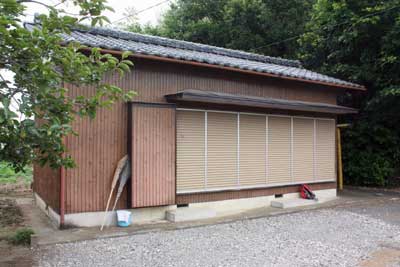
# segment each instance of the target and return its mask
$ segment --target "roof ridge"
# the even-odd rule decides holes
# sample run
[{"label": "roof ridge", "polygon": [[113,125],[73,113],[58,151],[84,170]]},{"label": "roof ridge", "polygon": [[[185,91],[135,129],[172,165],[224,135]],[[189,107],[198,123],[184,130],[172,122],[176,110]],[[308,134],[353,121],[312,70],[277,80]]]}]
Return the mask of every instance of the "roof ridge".
[{"label": "roof ridge", "polygon": [[91,33],[96,35],[109,36],[120,39],[164,46],[194,51],[203,52],[227,56],[237,58],[250,60],[260,62],[274,64],[291,67],[303,68],[301,62],[298,60],[291,60],[278,57],[274,57],[232,49],[220,47],[204,44],[169,38],[144,34],[125,31],[124,30],[101,27],[90,27],[89,29],[79,28],[73,29],[82,32]]},{"label": "roof ridge", "polygon": [[[68,43],[74,41],[86,46],[119,51],[131,51],[138,54],[163,58],[169,58],[191,62],[218,66],[224,68],[237,69],[243,71],[248,71],[260,73],[265,73],[269,76],[279,78],[300,80],[305,82],[309,82],[346,88],[365,90],[365,87],[354,83],[335,78],[303,68],[299,62],[254,54],[206,45],[141,34],[114,30],[100,27],[92,28],[82,25],[81,29],[73,28],[69,34],[61,33],[64,42]],[[24,22],[24,27],[31,31],[36,27],[41,27],[37,24]]]}]

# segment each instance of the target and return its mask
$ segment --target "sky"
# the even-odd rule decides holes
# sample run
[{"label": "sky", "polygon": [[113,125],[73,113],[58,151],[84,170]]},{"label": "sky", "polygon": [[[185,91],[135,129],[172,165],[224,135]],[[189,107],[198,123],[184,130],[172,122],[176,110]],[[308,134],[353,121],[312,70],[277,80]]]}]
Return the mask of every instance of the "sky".
[{"label": "sky", "polygon": [[[162,0],[108,0],[107,2],[116,12],[112,12],[108,11],[103,13],[113,22],[119,20],[124,17],[127,8],[133,8],[137,12],[149,8],[148,10],[141,12],[137,16],[138,21],[142,24],[150,23],[151,24],[156,24],[161,16],[165,11],[169,9],[169,6],[172,1]],[[27,6],[25,19],[29,21],[33,21],[33,15],[36,13],[41,13],[46,12],[46,8],[40,5],[33,3],[28,3]],[[61,7],[70,12],[74,10],[71,4],[63,4],[56,7],[62,8]],[[42,2],[50,5],[54,5],[58,4],[61,0],[39,0]],[[121,20],[122,23],[127,20]]]}]

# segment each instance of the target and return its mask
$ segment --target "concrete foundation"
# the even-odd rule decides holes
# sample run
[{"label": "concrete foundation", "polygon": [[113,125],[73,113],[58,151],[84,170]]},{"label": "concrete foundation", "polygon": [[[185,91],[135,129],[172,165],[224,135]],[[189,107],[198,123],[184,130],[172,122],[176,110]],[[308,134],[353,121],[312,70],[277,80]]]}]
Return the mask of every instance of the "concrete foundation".
[{"label": "concrete foundation", "polygon": [[[278,203],[273,207],[278,207],[299,206],[301,201],[304,205],[309,205],[316,204],[335,199],[337,193],[336,189],[328,189],[326,190],[319,190],[314,192],[319,200],[319,202],[303,200],[307,203],[303,203],[299,193],[290,193],[275,197],[276,195],[259,197],[228,200],[211,202],[197,203],[189,204],[188,207],[177,208],[175,211],[167,212],[167,220],[174,222],[189,221],[213,218],[214,217],[220,217],[233,215],[254,209],[265,208],[272,206],[272,203]],[[282,205],[279,203],[286,203]]]},{"label": "concrete foundation", "polygon": [[203,208],[199,207],[195,208],[189,207],[182,207],[184,208],[179,208],[175,210],[167,211],[166,214],[166,218],[168,221],[175,222],[191,221],[208,219],[213,218],[215,218],[217,215],[215,210],[208,208]]},{"label": "concrete foundation", "polygon": [[326,190],[314,191],[316,195],[316,200],[313,200],[303,199],[299,196],[295,198],[276,199],[272,201],[271,202],[271,206],[277,208],[283,208],[281,209],[300,207],[304,206],[320,204],[334,199],[336,198],[336,192],[335,188],[330,190]]},{"label": "concrete foundation", "polygon": [[59,214],[55,211],[49,206],[45,203],[43,199],[36,193],[34,193],[34,199],[37,206],[49,217],[51,222],[57,227],[59,227],[60,223],[60,218]]},{"label": "concrete foundation", "polygon": [[[167,211],[176,209],[176,205],[172,205],[168,206],[146,208],[132,209],[128,210],[132,213],[132,223],[143,223],[154,222],[166,219],[166,213]],[[83,212],[79,213],[65,214],[64,220],[65,226],[78,227],[88,227],[101,226],[104,216],[105,212]],[[36,205],[49,217],[54,224],[58,227],[60,226],[60,215],[47,205],[43,200],[38,194],[34,193]],[[106,225],[117,225],[116,212],[111,212],[107,212]]]},{"label": "concrete foundation", "polygon": [[[129,209],[132,214],[132,224],[145,223],[154,222],[166,219],[166,212],[172,210],[176,210],[176,205],[169,205],[171,206],[153,207],[149,208]],[[85,212],[81,213],[65,214],[65,225],[69,226],[67,225],[78,227],[86,227],[101,226],[105,212]],[[107,212],[106,225],[111,225],[115,226],[117,224],[117,220],[116,211],[112,212]]]},{"label": "concrete foundation", "polygon": [[[298,204],[299,197],[299,193],[289,193],[277,198],[273,195],[253,198],[238,199],[210,202],[189,204],[188,207],[179,208],[175,205],[148,208],[130,209],[132,213],[132,224],[155,222],[166,219],[173,222],[200,220],[233,215],[254,209],[270,207],[273,202],[276,207],[287,207]],[[80,227],[89,227],[100,226],[103,220],[104,212],[85,212],[81,213],[65,214],[65,226]],[[37,206],[44,211],[49,218],[58,226],[60,225],[60,215],[50,207],[35,193],[34,194]],[[328,189],[322,190],[314,191],[319,201],[310,204],[316,204],[335,199],[336,197],[336,189]],[[116,225],[116,212],[107,212],[107,216],[106,225]]]}]

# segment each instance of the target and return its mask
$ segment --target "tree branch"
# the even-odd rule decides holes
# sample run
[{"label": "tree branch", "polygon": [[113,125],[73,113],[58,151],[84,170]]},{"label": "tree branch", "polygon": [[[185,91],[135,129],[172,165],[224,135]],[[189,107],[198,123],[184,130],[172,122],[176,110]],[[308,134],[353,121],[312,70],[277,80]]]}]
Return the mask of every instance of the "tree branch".
[{"label": "tree branch", "polygon": [[33,3],[41,5],[49,9],[53,9],[54,7],[38,1],[34,0],[18,0],[17,2],[18,4],[27,3]]}]

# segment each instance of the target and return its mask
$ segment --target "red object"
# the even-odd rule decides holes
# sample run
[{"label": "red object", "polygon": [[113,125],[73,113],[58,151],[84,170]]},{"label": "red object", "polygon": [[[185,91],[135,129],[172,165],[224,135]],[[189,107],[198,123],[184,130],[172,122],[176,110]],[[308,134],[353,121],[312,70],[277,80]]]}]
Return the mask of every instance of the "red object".
[{"label": "red object", "polygon": [[314,194],[309,186],[305,184],[303,184],[302,186],[301,184],[300,192],[301,198],[306,199],[316,199],[316,198],[315,194]]},{"label": "red object", "polygon": [[[59,201],[60,201],[59,205],[60,215],[60,226],[59,224],[60,229],[63,229],[64,227],[65,209],[65,169],[62,165],[60,168],[60,196]],[[66,147],[67,147],[66,140],[64,137],[62,141],[64,145]],[[64,157],[64,152],[63,155]]]}]

